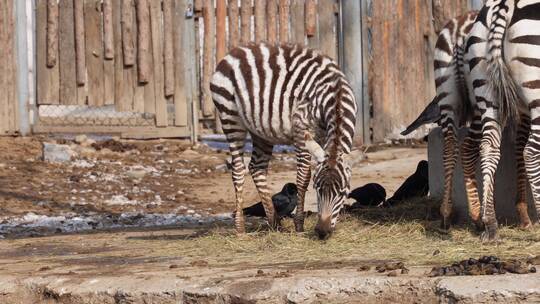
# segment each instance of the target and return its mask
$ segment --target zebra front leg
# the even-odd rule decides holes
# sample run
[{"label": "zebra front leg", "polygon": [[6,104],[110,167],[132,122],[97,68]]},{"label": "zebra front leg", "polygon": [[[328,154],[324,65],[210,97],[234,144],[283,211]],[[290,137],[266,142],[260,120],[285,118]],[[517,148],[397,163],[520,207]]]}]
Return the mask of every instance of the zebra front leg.
[{"label": "zebra front leg", "polygon": [[239,126],[228,123],[229,124],[223,124],[223,130],[227,138],[230,150],[232,167],[232,177],[236,198],[236,206],[235,225],[237,234],[241,234],[245,233],[245,221],[243,213],[243,189],[245,174],[245,165],[243,159],[243,155],[246,135],[247,133]]},{"label": "zebra front leg", "polygon": [[529,116],[525,114],[522,114],[516,136],[516,148],[515,153],[517,168],[517,193],[516,208],[520,222],[520,228],[530,228],[532,225],[528,212],[527,195],[527,189],[528,185],[527,180],[527,173],[524,155],[524,151],[528,141],[530,130],[531,121]]},{"label": "zebra front leg", "polygon": [[540,106],[536,105],[539,104],[535,102],[529,105],[531,109],[531,123],[530,134],[524,152],[524,157],[527,174],[533,196],[534,203],[539,220],[540,222],[540,128]]},{"label": "zebra front leg", "polygon": [[268,222],[271,228],[274,229],[278,226],[279,220],[275,211],[275,210],[268,187],[267,180],[267,172],[272,153],[273,145],[265,143],[258,139],[254,138],[253,143],[254,148],[250,163],[249,164],[249,170],[264,207]]},{"label": "zebra front leg", "polygon": [[440,209],[442,217],[441,227],[446,230],[450,228],[450,218],[452,211],[452,197],[451,199],[453,182],[454,171],[458,156],[457,136],[453,124],[443,128],[444,138],[443,165],[444,169],[444,189],[443,200]]},{"label": "zebra front leg", "polygon": [[470,217],[479,232],[483,229],[483,225],[480,214],[480,204],[476,174],[476,167],[479,157],[479,146],[481,135],[481,120],[480,116],[475,115],[472,122],[467,135],[463,143],[461,153],[461,158],[463,167],[464,181],[468,204]]},{"label": "zebra front leg", "polygon": [[494,199],[494,195],[495,173],[500,159],[501,127],[499,123],[495,120],[487,118],[483,125],[482,137],[480,146],[481,168],[483,183],[482,210],[482,219],[485,229],[481,237],[483,241],[494,241],[497,237],[497,227],[498,225],[495,212]]},{"label": "zebra front leg", "polygon": [[311,176],[311,154],[304,148],[296,147],[297,167],[297,176],[296,181],[298,192],[298,197],[295,218],[294,220],[296,232],[304,232],[304,207],[305,195],[310,182]]}]

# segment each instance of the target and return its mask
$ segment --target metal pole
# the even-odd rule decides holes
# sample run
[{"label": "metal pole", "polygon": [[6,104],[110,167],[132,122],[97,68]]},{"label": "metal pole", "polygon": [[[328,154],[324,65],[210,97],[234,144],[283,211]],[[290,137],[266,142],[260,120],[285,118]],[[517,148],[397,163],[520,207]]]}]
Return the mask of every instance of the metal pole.
[{"label": "metal pole", "polygon": [[35,103],[35,85],[33,69],[33,37],[33,0],[11,0],[14,2],[16,23],[16,40],[17,74],[17,83],[19,126],[19,131],[21,135],[25,136],[30,133],[30,116],[35,111],[29,111],[31,103]]}]

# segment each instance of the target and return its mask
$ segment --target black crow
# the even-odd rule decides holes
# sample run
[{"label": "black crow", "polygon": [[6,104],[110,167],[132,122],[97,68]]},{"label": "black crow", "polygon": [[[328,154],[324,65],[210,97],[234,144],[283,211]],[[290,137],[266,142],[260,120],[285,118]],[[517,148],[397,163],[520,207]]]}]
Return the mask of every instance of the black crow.
[{"label": "black crow", "polygon": [[[287,183],[280,192],[272,196],[272,201],[277,214],[279,218],[287,217],[291,217],[293,212],[297,205],[297,186],[293,183]],[[259,202],[254,205],[243,209],[244,215],[249,216],[265,217],[266,215],[262,202]]]},{"label": "black crow", "polygon": [[384,202],[386,198],[386,192],[384,188],[380,184],[374,183],[369,183],[361,187],[355,189],[350,192],[348,198],[354,199],[355,201],[348,209],[355,209],[364,206],[377,206]]},{"label": "black crow", "polygon": [[385,205],[391,206],[408,199],[415,197],[422,197],[427,195],[429,191],[428,164],[428,162],[424,160],[421,160],[418,165],[415,173],[406,179],[406,181],[402,184],[391,198],[387,200]]}]

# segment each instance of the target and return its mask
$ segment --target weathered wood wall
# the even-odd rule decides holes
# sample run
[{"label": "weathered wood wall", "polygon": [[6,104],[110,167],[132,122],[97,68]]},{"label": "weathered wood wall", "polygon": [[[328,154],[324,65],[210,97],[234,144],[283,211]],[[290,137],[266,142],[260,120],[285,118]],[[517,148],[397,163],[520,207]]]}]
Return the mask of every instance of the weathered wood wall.
[{"label": "weathered wood wall", "polygon": [[202,63],[200,72],[202,93],[201,100],[201,117],[205,119],[214,119],[215,111],[210,92],[209,83],[212,74],[217,63],[223,57],[227,50],[242,44],[264,41],[271,43],[297,43],[319,49],[324,53],[337,60],[338,48],[338,30],[337,26],[338,0],[205,0],[195,1],[197,15],[202,18],[203,44],[201,48]]},{"label": "weathered wood wall", "polygon": [[19,115],[18,111],[16,63],[15,28],[14,2],[10,0],[0,0],[0,45],[3,47],[0,47],[0,135],[16,133],[19,129]]},{"label": "weathered wood wall", "polygon": [[371,34],[371,45],[369,67],[369,93],[372,106],[372,119],[371,123],[373,142],[380,142],[390,139],[399,138],[399,134],[405,126],[412,122],[434,96],[435,92],[433,78],[433,49],[436,36],[435,30],[441,29],[450,17],[459,15],[467,11],[469,0],[387,0],[383,1],[371,0],[371,13],[369,26]]},{"label": "weathered wood wall", "polygon": [[155,119],[155,127],[187,126],[190,109],[186,94],[187,85],[191,88],[191,83],[185,81],[187,72],[194,56],[184,50],[189,48],[185,33],[193,29],[193,24],[186,30],[186,9],[190,0],[36,0],[37,78],[37,105],[82,105],[99,108],[108,105],[113,105],[117,111],[151,114]]}]

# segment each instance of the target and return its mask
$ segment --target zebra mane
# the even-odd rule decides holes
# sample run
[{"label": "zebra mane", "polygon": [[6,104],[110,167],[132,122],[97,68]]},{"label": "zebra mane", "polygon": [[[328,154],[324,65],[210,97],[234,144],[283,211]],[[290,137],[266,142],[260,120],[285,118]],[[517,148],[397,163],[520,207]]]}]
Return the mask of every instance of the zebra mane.
[{"label": "zebra mane", "polygon": [[335,167],[339,156],[343,150],[341,143],[341,139],[343,135],[343,114],[342,109],[343,87],[343,83],[340,75],[337,72],[334,78],[336,91],[334,97],[333,114],[333,132],[330,144],[327,150],[328,156],[328,163],[330,167]]}]

